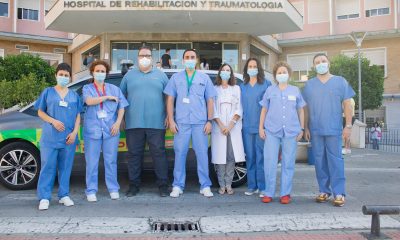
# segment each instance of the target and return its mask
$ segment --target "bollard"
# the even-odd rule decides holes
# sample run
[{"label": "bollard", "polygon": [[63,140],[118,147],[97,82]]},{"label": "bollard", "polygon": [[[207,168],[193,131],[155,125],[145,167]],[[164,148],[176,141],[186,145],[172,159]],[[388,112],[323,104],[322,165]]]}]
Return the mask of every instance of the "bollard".
[{"label": "bollard", "polygon": [[371,227],[371,231],[369,236],[367,237],[370,239],[379,238],[383,237],[380,231],[380,215],[396,215],[400,214],[400,206],[390,205],[382,206],[384,205],[365,205],[362,207],[362,211],[364,215],[372,215]]}]

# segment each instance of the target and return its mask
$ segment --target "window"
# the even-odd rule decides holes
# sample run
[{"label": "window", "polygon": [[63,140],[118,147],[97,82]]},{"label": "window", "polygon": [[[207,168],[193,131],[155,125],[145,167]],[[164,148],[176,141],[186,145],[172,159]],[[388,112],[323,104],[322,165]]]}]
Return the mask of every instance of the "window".
[{"label": "window", "polygon": [[335,8],[337,19],[338,20],[342,20],[358,18],[360,17],[360,1],[358,0],[336,0],[335,3]]},{"label": "window", "polygon": [[311,23],[316,23],[329,22],[329,15],[330,17],[329,10],[329,1],[325,0],[309,0],[308,3],[308,22]]},{"label": "window", "polygon": [[0,57],[4,58],[4,49],[0,49]]},{"label": "window", "polygon": [[304,1],[299,1],[297,2],[293,2],[291,3],[299,13],[303,16],[304,16]]},{"label": "window", "polygon": [[[373,48],[369,49],[361,49],[361,53],[363,57],[366,57],[369,61],[370,59],[370,65],[376,65],[381,67],[384,71],[384,75],[386,78],[387,74],[386,53],[386,48]],[[342,55],[343,54],[350,57],[354,57],[359,52],[355,49],[353,50],[346,50],[342,51]]]},{"label": "window", "polygon": [[9,7],[8,0],[0,0],[0,17],[8,17]]},{"label": "window", "polygon": [[291,67],[293,72],[291,80],[298,81],[306,81],[308,80],[308,76],[313,66],[313,59],[317,52],[313,52],[315,53],[294,54],[289,54],[287,57],[287,61],[288,63]]},{"label": "window", "polygon": [[28,9],[22,8],[18,8],[18,19],[31,20],[39,21],[38,20],[38,10]]},{"label": "window", "polygon": [[380,16],[385,15],[389,15],[390,13],[390,9],[388,8],[381,8],[377,9],[374,9],[366,10],[366,17]]},{"label": "window", "polygon": [[15,46],[16,49],[25,50],[29,50],[29,45],[25,45],[17,44]]}]

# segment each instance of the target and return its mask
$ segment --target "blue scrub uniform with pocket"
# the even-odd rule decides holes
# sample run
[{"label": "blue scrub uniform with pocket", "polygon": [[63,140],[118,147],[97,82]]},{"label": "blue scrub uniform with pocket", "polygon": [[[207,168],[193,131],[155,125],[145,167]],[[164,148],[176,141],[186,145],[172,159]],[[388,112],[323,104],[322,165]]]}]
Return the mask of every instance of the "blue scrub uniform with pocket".
[{"label": "blue scrub uniform with pocket", "polygon": [[185,186],[186,170],[186,159],[190,144],[190,140],[192,140],[192,146],[195,152],[197,161],[197,170],[201,189],[211,186],[211,181],[209,177],[208,144],[208,136],[204,132],[204,127],[207,121],[207,101],[217,95],[216,91],[212,82],[208,75],[197,71],[195,72],[190,88],[187,79],[186,70],[173,75],[164,90],[164,94],[174,97],[176,102],[175,115],[175,121],[177,124],[178,132],[174,137],[175,162],[173,175],[174,175],[173,187],[178,187],[183,190]]},{"label": "blue scrub uniform with pocket", "polygon": [[80,113],[82,109],[82,104],[79,95],[70,89],[63,100],[53,86],[49,87],[42,92],[39,98],[35,103],[34,108],[42,111],[51,117],[63,123],[66,129],[60,132],[50,123],[44,122],[42,126],[42,132],[40,140],[41,170],[37,187],[37,195],[39,200],[46,199],[51,201],[51,193],[53,188],[56,175],[58,174],[58,180],[59,184],[58,195],[60,199],[69,195],[69,184],[74,158],[77,143],[79,142],[77,134],[75,143],[69,145],[65,143],[68,135],[73,131],[77,117]]},{"label": "blue scrub uniform with pocket", "polygon": [[[120,188],[117,178],[117,158],[120,133],[114,136],[111,135],[111,130],[113,125],[117,119],[119,109],[124,108],[129,105],[126,99],[118,86],[106,83],[104,85],[104,91],[106,96],[114,96],[118,98],[118,102],[108,100],[103,102],[102,104],[87,106],[84,116],[84,139],[85,149],[86,171],[86,194],[96,194],[98,190],[98,168],[101,151],[103,155],[105,171],[105,180],[107,188],[110,193],[118,192]],[[87,97],[92,98],[102,96],[101,91],[92,83],[84,86],[82,91],[83,93],[83,100],[86,102]]]}]

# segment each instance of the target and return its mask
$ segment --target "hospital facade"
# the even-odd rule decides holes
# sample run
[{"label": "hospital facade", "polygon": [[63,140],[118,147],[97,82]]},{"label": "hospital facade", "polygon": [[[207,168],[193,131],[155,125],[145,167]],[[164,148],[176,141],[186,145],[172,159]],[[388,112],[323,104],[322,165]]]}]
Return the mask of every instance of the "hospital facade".
[{"label": "hospital facade", "polygon": [[63,62],[71,63],[73,70],[73,78],[77,79],[88,74],[87,69],[82,60],[91,52],[97,58],[109,61],[113,71],[121,70],[121,61],[128,59],[137,65],[136,59],[138,48],[144,44],[152,46],[154,65],[169,48],[171,53],[173,68],[182,68],[182,52],[188,48],[194,48],[199,52],[200,58],[205,58],[211,69],[217,70],[222,63],[229,63],[235,71],[241,73],[245,62],[250,57],[258,57],[267,72],[271,72],[275,63],[280,60],[288,61],[294,72],[292,80],[307,82],[307,77],[312,65],[312,57],[319,52],[325,52],[330,58],[341,53],[352,57],[357,51],[356,46],[349,36],[352,31],[368,31],[367,37],[362,44],[362,54],[374,64],[382,67],[385,73],[383,106],[379,109],[366,111],[365,120],[369,123],[383,120],[389,128],[400,128],[400,65],[398,59],[400,55],[400,0],[288,0],[176,1],[79,1],[56,0],[0,0],[0,56],[25,52],[37,54],[53,65]]}]

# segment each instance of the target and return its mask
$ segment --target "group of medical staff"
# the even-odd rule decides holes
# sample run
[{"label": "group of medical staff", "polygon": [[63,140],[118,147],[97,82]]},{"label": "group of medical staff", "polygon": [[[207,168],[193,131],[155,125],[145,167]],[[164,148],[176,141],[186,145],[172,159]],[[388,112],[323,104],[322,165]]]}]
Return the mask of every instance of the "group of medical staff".
[{"label": "group of medical staff", "polygon": [[[238,86],[231,66],[225,63],[220,67],[214,85],[208,75],[196,69],[198,54],[194,49],[185,49],[182,58],[185,69],[169,78],[161,70],[152,67],[152,49],[144,45],[138,52],[139,66],[126,74],[121,83],[121,88],[104,82],[110,69],[108,62],[97,60],[91,64],[90,72],[93,77],[83,88],[82,101],[76,92],[68,90],[66,86],[71,81],[71,67],[63,62],[56,69],[57,85],[44,90],[35,104],[39,117],[44,121],[40,143],[42,167],[37,188],[40,210],[48,210],[56,174],[59,182],[58,195],[59,203],[69,206],[75,205],[69,195],[69,183],[80,124],[80,114],[83,104],[87,106],[84,114],[83,135],[85,147],[86,173],[86,197],[89,202],[96,202],[98,189],[98,165],[101,152],[104,160],[106,185],[112,200],[119,199],[120,187],[117,180],[117,159],[120,131],[126,110],[125,123],[128,151],[129,188],[126,197],[136,196],[140,189],[144,149],[147,142],[153,160],[160,196],[177,198],[184,193],[186,176],[186,162],[188,150],[192,147],[196,156],[200,193],[206,197],[213,197],[209,173],[208,142],[211,133],[212,162],[217,173],[220,194],[235,194],[232,185],[236,162],[246,162],[247,174],[247,190],[243,193],[248,196],[258,195],[264,203],[271,203],[275,198],[277,167],[280,159],[282,170],[279,199],[282,204],[290,203],[296,156],[297,142],[304,138],[312,143],[319,193],[315,200],[320,203],[328,201],[332,197],[333,206],[344,206],[345,193],[344,163],[341,153],[341,141],[351,136],[351,100],[355,93],[344,77],[332,75],[329,71],[329,58],[324,54],[317,54],[313,61],[317,76],[307,81],[302,93],[298,87],[289,84],[292,72],[290,66],[284,62],[278,62],[273,69],[273,81],[265,80],[264,71],[259,60],[255,58],[248,59],[243,70],[243,82]],[[175,156],[172,189],[169,193],[168,178],[168,166],[164,142],[166,128],[174,134],[174,146]],[[345,123],[342,129],[342,111],[345,117]]]}]

